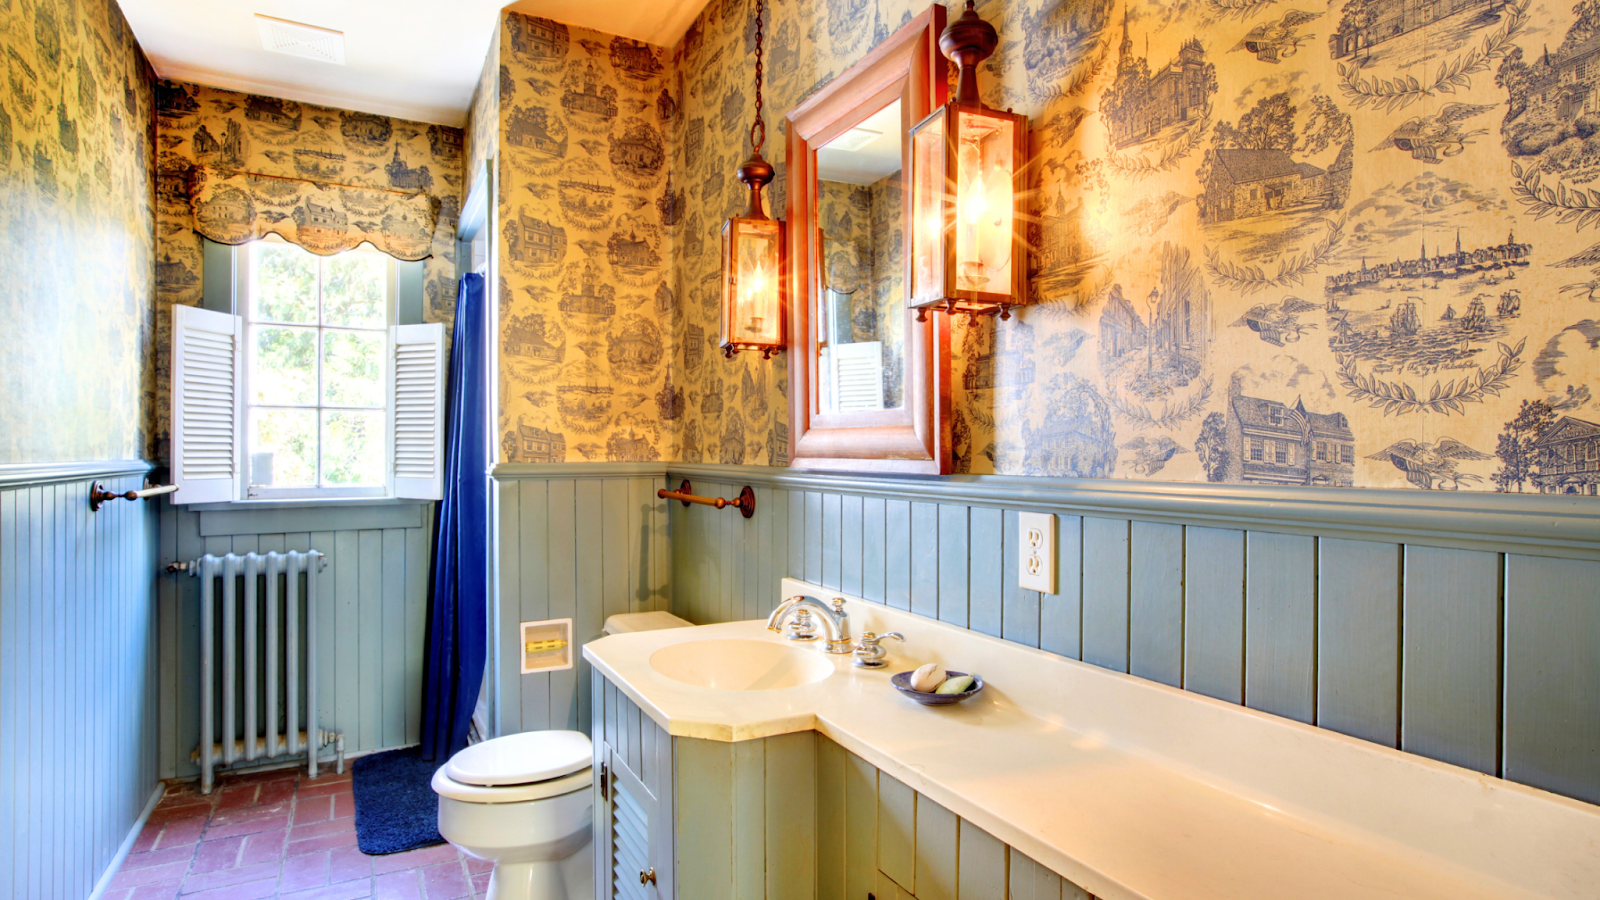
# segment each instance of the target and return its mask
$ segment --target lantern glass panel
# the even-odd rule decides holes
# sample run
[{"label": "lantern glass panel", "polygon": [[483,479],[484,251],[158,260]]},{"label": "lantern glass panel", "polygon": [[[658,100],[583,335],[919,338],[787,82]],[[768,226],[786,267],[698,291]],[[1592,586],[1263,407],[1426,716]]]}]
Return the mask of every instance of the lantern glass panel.
[{"label": "lantern glass panel", "polygon": [[1016,165],[1014,123],[1008,119],[958,107],[955,240],[956,290],[963,291],[1010,294],[1012,283],[1014,210],[1013,181]]},{"label": "lantern glass panel", "polygon": [[912,140],[912,168],[914,181],[912,187],[913,220],[912,237],[913,257],[911,293],[915,304],[941,298],[944,292],[945,168],[945,118],[941,111],[924,122],[915,133]]},{"label": "lantern glass panel", "polygon": [[776,220],[734,219],[729,222],[729,236],[733,267],[725,297],[723,343],[772,346],[780,344],[780,277],[780,225]]}]

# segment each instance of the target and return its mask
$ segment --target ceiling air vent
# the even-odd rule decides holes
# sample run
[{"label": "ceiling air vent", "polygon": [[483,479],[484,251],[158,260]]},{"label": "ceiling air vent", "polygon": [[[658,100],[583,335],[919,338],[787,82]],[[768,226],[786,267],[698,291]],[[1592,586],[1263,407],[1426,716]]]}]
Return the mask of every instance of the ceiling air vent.
[{"label": "ceiling air vent", "polygon": [[343,32],[257,14],[255,18],[263,47],[267,51],[341,65],[345,64],[344,36]]}]

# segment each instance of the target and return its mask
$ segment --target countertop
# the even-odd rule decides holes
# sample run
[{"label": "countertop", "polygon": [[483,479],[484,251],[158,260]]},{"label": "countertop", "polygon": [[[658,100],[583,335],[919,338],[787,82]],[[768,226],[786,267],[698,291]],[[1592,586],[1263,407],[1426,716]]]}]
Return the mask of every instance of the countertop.
[{"label": "countertop", "polygon": [[[706,639],[784,640],[755,621],[610,636],[585,645],[583,655],[672,736],[738,741],[813,729],[1100,898],[1122,898],[1377,898],[1600,897],[1600,808],[1527,787],[1018,645],[862,600],[846,598],[853,633],[901,631],[909,643],[891,643],[887,669],[854,669],[848,656],[827,656],[835,673],[811,685],[764,691],[722,691],[676,682],[650,668],[649,656],[669,644]],[[890,674],[933,660],[984,676],[987,690],[963,704],[930,709],[903,698],[889,683]],[[786,578],[783,595],[838,596],[835,592]]]}]

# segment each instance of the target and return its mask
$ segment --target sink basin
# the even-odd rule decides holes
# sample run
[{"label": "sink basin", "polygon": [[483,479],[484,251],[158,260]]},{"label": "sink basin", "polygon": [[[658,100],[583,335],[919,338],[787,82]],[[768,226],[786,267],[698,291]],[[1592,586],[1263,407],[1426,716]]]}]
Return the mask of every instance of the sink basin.
[{"label": "sink basin", "polygon": [[823,680],[834,672],[834,664],[814,649],[804,649],[766,641],[731,639],[691,641],[672,645],[655,652],[650,658],[649,665],[663,676],[691,685],[722,690],[770,690],[807,685]]}]

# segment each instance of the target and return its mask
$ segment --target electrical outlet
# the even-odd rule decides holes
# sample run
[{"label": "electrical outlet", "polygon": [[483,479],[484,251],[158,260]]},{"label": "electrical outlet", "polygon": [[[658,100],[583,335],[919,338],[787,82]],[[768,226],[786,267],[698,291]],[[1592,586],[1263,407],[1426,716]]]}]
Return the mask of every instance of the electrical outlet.
[{"label": "electrical outlet", "polygon": [[1019,516],[1019,583],[1022,588],[1051,594],[1056,593],[1056,516],[1052,514],[1021,512]]}]

